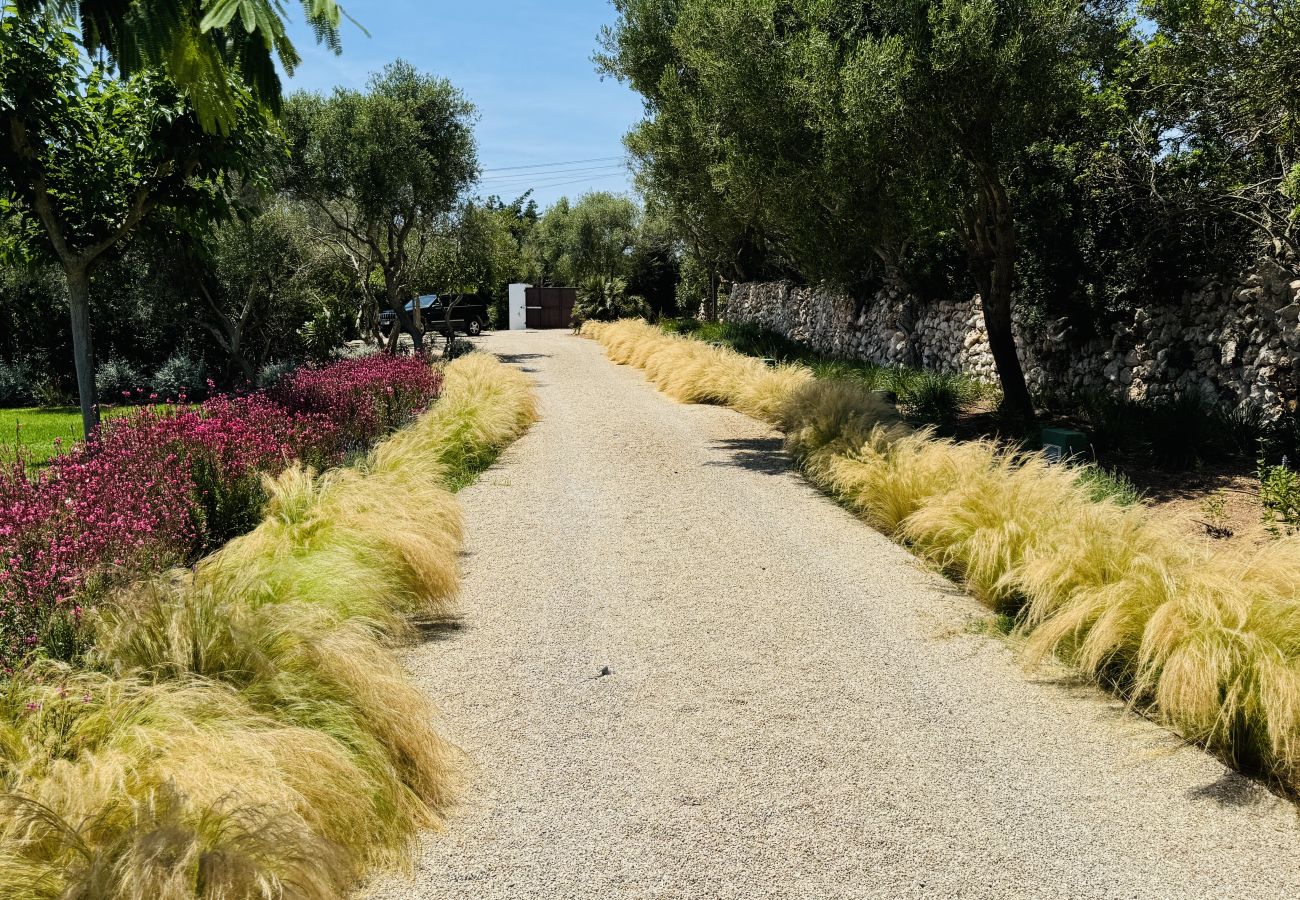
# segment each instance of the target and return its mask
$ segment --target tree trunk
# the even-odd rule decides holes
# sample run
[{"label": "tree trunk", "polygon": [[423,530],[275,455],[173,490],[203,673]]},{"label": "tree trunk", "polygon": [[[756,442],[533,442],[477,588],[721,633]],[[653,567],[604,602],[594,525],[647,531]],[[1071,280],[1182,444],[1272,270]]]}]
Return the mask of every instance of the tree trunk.
[{"label": "tree trunk", "polygon": [[396,333],[398,328],[403,332],[411,336],[415,353],[423,353],[424,346],[422,333],[417,327],[412,317],[405,309],[395,291],[389,290],[387,294],[387,302],[397,318],[397,325],[390,337],[389,347],[392,352],[396,352],[398,334]]},{"label": "tree trunk", "polygon": [[705,319],[709,322],[716,322],[718,319],[718,272],[716,267],[711,266],[709,270],[709,281],[708,294],[705,306]]},{"label": "tree trunk", "polygon": [[1003,393],[1003,410],[1013,416],[1028,422],[1034,419],[1034,409],[1017,352],[1012,325],[1010,280],[1003,270],[1005,266],[1001,261],[994,261],[989,275],[984,280],[988,287],[981,287],[981,301],[988,338]]},{"label": "tree trunk", "polygon": [[246,382],[250,384],[255,384],[257,380],[257,368],[252,361],[248,359],[239,346],[236,346],[232,351],[232,359],[238,366]]},{"label": "tree trunk", "polygon": [[366,292],[363,296],[358,309],[356,320],[356,329],[358,336],[363,339],[372,338],[379,344],[383,345],[383,339],[379,323],[378,306],[376,300],[370,293]]},{"label": "tree trunk", "polygon": [[1017,352],[1012,322],[1012,294],[1018,250],[1010,201],[1000,183],[992,181],[986,185],[984,197],[987,207],[978,217],[968,242],[973,249],[972,271],[979,289],[987,334],[1003,394],[1002,410],[1025,423],[1034,421],[1034,408]]},{"label": "tree trunk", "polygon": [[67,282],[73,346],[73,351],[84,437],[89,440],[101,421],[96,390],[93,339],[90,324],[89,301],[89,274],[87,265],[65,267]]}]

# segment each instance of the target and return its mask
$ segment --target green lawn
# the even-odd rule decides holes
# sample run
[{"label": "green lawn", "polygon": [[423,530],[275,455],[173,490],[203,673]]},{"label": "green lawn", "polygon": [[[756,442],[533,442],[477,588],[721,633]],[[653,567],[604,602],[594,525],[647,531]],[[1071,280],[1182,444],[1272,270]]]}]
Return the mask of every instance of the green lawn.
[{"label": "green lawn", "polygon": [[[16,446],[21,446],[29,461],[37,465],[42,465],[57,452],[56,440],[60,440],[65,451],[82,436],[80,413],[78,407],[50,407],[46,408],[18,408],[0,409],[0,462],[13,462]],[[129,412],[133,407],[117,407],[104,410],[104,416],[109,418]]]}]

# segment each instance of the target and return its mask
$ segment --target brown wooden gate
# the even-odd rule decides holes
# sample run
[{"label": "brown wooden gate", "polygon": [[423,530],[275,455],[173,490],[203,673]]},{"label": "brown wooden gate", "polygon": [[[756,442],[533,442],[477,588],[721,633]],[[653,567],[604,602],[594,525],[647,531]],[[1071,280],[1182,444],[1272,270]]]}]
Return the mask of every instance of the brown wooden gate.
[{"label": "brown wooden gate", "polygon": [[565,328],[571,326],[574,303],[576,299],[576,287],[530,287],[525,290],[525,314],[526,326],[531,329]]}]

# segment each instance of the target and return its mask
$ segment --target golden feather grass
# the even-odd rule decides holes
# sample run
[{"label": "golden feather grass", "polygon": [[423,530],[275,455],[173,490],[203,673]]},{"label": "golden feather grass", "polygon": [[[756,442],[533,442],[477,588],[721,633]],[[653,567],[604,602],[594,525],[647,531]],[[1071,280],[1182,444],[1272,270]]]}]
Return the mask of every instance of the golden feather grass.
[{"label": "golden feather grass", "polygon": [[480,464],[525,430],[537,414],[527,377],[480,353],[447,366],[442,395],[427,413],[380,445],[358,467],[319,474],[295,465],[267,483],[269,498],[261,524],[188,571],[174,572],[126,592],[97,615],[95,647],[83,668],[42,663],[8,680],[0,697],[0,771],[7,794],[0,801],[0,896],[20,898],[339,898],[366,867],[405,863],[413,831],[434,824],[456,792],[458,752],[438,735],[430,702],[408,679],[391,648],[412,636],[407,614],[449,612],[456,594],[462,530],[458,507],[444,483]]},{"label": "golden feather grass", "polygon": [[613,361],[642,368],[651,382],[679,401],[727,404],[778,426],[810,479],[875,526],[962,579],[975,596],[996,609],[1015,615],[1029,662],[1053,655],[1072,664],[1189,739],[1204,745],[1245,770],[1263,774],[1293,793],[1300,792],[1300,536],[1252,549],[1193,547],[1140,509],[1092,501],[1076,483],[1073,471],[989,442],[958,443],[907,430],[865,387],[850,382],[816,381],[793,366],[785,372],[638,321],[584,324],[583,334],[601,343]]}]

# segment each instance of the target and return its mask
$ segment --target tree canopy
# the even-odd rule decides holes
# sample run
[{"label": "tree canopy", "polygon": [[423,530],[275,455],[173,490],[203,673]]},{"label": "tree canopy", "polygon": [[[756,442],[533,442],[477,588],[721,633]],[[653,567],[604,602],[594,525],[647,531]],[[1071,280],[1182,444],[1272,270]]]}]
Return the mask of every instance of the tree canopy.
[{"label": "tree canopy", "polygon": [[664,212],[694,263],[736,279],[783,277],[828,282],[858,293],[892,280],[915,292],[978,291],[1008,410],[1026,415],[1031,408],[1012,337],[1013,306],[1094,318],[1159,290],[1170,297],[1213,270],[1239,267],[1261,250],[1295,259],[1297,75],[1286,59],[1298,33],[1294,4],[1145,0],[1140,25],[1131,5],[1110,0],[615,0],[619,20],[604,32],[597,65],[643,95],[646,116],[625,138],[648,204]]},{"label": "tree canopy", "polygon": [[294,94],[286,108],[285,125],[292,158],[286,184],[291,195],[316,207],[335,235],[360,262],[362,273],[377,269],[382,275],[384,300],[417,348],[422,347],[422,328],[404,308],[411,286],[411,274],[419,267],[437,222],[451,215],[478,174],[473,105],[448,80],[424,74],[400,59],[372,76],[364,92],[338,88],[329,97],[308,93]]},{"label": "tree canopy", "polygon": [[231,193],[236,181],[247,184],[261,178],[276,142],[275,131],[260,107],[238,81],[227,86],[235,101],[231,128],[222,134],[206,131],[189,100],[163,75],[145,71],[123,80],[99,65],[85,68],[69,34],[59,22],[10,14],[0,19],[0,123],[6,132],[0,146],[0,167],[9,191],[7,203],[36,238],[27,245],[44,251],[63,268],[67,281],[78,386],[84,424],[88,434],[98,421],[89,302],[90,280],[96,269],[156,211],[166,211],[177,229],[200,228],[231,215]]}]

